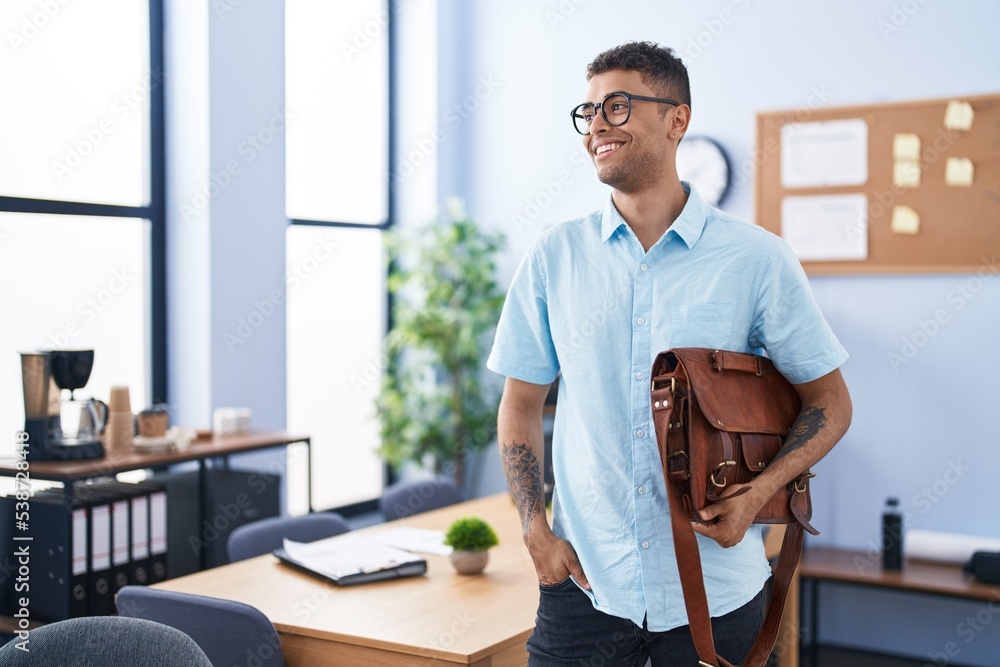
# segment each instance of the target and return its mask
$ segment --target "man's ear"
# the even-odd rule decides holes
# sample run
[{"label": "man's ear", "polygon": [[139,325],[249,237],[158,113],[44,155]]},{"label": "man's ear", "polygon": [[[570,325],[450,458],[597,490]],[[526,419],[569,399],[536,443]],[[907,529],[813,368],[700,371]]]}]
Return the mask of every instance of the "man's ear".
[{"label": "man's ear", "polygon": [[689,105],[685,104],[681,104],[676,107],[671,117],[670,126],[668,132],[668,137],[673,140],[678,141],[686,134],[690,123],[691,115],[691,109]]}]

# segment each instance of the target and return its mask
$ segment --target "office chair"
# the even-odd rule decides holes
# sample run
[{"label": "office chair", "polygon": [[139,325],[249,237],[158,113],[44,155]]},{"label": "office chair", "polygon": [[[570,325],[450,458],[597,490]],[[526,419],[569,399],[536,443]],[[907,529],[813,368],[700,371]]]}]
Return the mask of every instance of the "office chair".
[{"label": "office chair", "polygon": [[115,597],[119,616],[145,619],[176,628],[191,637],[214,665],[246,664],[253,657],[253,664],[259,667],[281,667],[285,665],[278,634],[270,620],[254,607],[234,601],[132,585],[123,587]]},{"label": "office chair", "polygon": [[234,529],[228,538],[227,547],[229,562],[234,562],[268,553],[282,547],[284,537],[299,542],[310,542],[344,533],[350,531],[350,526],[341,515],[331,512],[324,512],[295,517],[274,517],[253,522]]},{"label": "office chair", "polygon": [[430,479],[398,482],[386,488],[379,502],[380,509],[387,520],[393,520],[414,515],[455,504],[463,500],[462,494],[455,482],[449,478],[441,476]]},{"label": "office chair", "polygon": [[69,619],[42,626],[30,631],[27,652],[16,647],[21,640],[15,638],[0,648],[0,665],[7,667],[19,667],[31,665],[57,665],[61,667],[136,667],[212,667],[211,661],[193,639],[177,629],[144,619],[107,616],[94,616]]}]

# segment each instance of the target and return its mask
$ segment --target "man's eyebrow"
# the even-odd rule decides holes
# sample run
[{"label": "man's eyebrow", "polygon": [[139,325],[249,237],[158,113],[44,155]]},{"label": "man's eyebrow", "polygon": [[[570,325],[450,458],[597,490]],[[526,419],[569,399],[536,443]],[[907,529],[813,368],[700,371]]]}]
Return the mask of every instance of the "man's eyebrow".
[{"label": "man's eyebrow", "polygon": [[589,100],[585,100],[582,104],[590,104],[595,105],[612,95],[618,94],[623,95],[631,95],[626,91],[621,90],[617,90],[608,93],[600,98],[599,102],[593,102]]}]

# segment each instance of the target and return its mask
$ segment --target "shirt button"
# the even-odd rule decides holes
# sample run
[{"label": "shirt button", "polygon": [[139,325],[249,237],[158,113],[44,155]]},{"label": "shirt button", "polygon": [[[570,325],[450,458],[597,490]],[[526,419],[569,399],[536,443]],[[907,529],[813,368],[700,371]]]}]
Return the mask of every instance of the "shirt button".
[{"label": "shirt button", "polygon": [[641,495],[645,494],[646,490],[644,487],[639,487],[638,489],[638,493]]},{"label": "shirt button", "polygon": [[648,267],[646,264],[642,264],[641,263],[640,268],[642,271],[647,271]]},{"label": "shirt button", "polygon": [[644,376],[643,373],[640,372],[635,374],[635,378],[638,380],[642,380]]},{"label": "shirt button", "polygon": [[622,235],[623,234],[619,233],[616,235],[618,239],[622,239]]},{"label": "shirt button", "polygon": [[649,542],[647,541],[643,541],[641,544],[642,548],[647,549],[649,548]]},{"label": "shirt button", "polygon": [[642,317],[638,317],[636,321],[637,325],[641,325],[645,324],[645,319]]},{"label": "shirt button", "polygon": [[636,429],[635,435],[640,438],[642,438],[644,435],[645,434],[643,430],[642,429],[638,429],[637,431]]}]

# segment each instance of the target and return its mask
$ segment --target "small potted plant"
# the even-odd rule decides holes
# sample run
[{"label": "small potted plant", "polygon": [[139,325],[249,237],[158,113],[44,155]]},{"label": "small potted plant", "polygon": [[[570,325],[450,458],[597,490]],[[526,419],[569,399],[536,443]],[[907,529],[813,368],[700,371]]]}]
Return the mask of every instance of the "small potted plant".
[{"label": "small potted plant", "polygon": [[445,544],[452,547],[451,562],[459,574],[477,574],[483,571],[488,561],[488,549],[498,544],[498,539],[493,529],[484,521],[478,518],[469,517],[456,520],[450,527],[445,538]]}]

